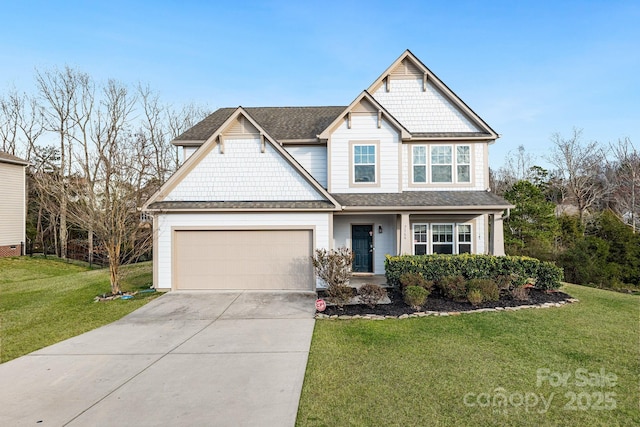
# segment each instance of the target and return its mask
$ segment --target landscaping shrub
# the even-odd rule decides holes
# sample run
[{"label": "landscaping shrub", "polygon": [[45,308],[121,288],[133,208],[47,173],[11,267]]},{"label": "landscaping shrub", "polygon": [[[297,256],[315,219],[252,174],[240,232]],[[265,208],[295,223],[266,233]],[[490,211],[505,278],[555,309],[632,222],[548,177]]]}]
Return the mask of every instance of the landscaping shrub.
[{"label": "landscaping shrub", "polygon": [[437,283],[439,288],[444,296],[451,299],[455,301],[462,301],[466,300],[467,292],[467,284],[465,278],[460,275],[455,276],[445,276],[440,279]]},{"label": "landscaping shrub", "polygon": [[385,289],[379,285],[375,284],[363,284],[358,290],[359,297],[361,302],[373,309],[381,300],[387,296],[387,293]]},{"label": "landscaping shrub", "polygon": [[477,290],[481,293],[483,301],[498,301],[500,297],[500,291],[497,284],[493,280],[489,279],[471,279],[467,284],[467,290],[470,291]]},{"label": "landscaping shrub", "polygon": [[336,304],[340,309],[349,302],[353,296],[354,289],[347,285],[339,284],[333,284],[327,288],[327,300],[332,303]]},{"label": "landscaping shrub", "polygon": [[[542,289],[558,289],[563,276],[562,269],[549,262],[542,262],[533,258],[517,256],[500,256],[467,254],[457,255],[418,255],[386,256],[385,267],[388,284],[395,286],[400,286],[400,277],[407,273],[420,274],[425,280],[439,282],[446,276],[462,276],[466,279],[485,279],[513,275],[517,278],[514,286],[530,277],[536,279],[536,286]],[[466,293],[462,298],[466,300]]]},{"label": "landscaping shrub", "polygon": [[347,285],[352,275],[353,254],[350,249],[342,247],[336,250],[316,249],[314,254],[311,258],[314,269],[317,276],[326,283],[329,289],[333,285]]},{"label": "landscaping shrub", "polygon": [[404,301],[415,310],[419,310],[422,305],[424,305],[429,293],[425,288],[417,286],[407,286],[404,291]]},{"label": "landscaping shrub", "polygon": [[434,282],[430,280],[426,280],[421,274],[417,273],[404,273],[400,278],[400,283],[403,290],[408,286],[417,286],[422,287],[429,291],[433,288]]},{"label": "landscaping shrub", "polygon": [[524,301],[529,299],[529,291],[527,287],[523,285],[515,287],[510,291],[513,298],[520,301]]},{"label": "landscaping shrub", "polygon": [[476,306],[482,303],[483,301],[483,297],[482,292],[478,289],[473,289],[469,291],[468,290],[467,297],[468,301],[473,305]]}]

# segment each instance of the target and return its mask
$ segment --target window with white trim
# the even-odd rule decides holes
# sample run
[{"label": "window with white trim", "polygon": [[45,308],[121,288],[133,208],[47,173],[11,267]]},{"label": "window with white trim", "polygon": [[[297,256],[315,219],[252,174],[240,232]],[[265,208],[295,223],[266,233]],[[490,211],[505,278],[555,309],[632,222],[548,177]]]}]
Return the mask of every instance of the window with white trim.
[{"label": "window with white trim", "polygon": [[414,253],[414,255],[423,255],[428,253],[428,224],[417,224],[413,224]]},{"label": "window with white trim", "polygon": [[458,249],[457,253],[460,254],[467,253],[471,253],[472,245],[471,224],[457,224],[457,243]]},{"label": "window with white trim", "polygon": [[453,182],[453,178],[452,171],[453,165],[452,146],[431,146],[431,182],[436,183],[448,183]]},{"label": "window with white trim", "polygon": [[412,178],[414,183],[427,183],[427,147],[422,145],[414,145],[412,150],[413,178]]},{"label": "window with white trim", "polygon": [[454,245],[453,224],[432,224],[432,253],[437,254],[454,254]]},{"label": "window with white trim", "polygon": [[354,145],[353,148],[354,151],[353,156],[353,175],[355,183],[376,183],[376,145]]},{"label": "window with white trim", "polygon": [[456,156],[457,178],[457,182],[462,183],[467,183],[471,182],[471,161],[470,146],[466,145],[460,145],[456,147]]},{"label": "window with white trim", "polygon": [[471,183],[471,145],[455,145],[413,145],[411,153],[412,165],[412,183],[416,184],[435,183]]},{"label": "window with white trim", "polygon": [[472,253],[472,228],[471,224],[461,224],[455,223],[451,224],[441,223],[437,224],[421,223],[412,223],[413,241],[413,255],[436,254],[457,254]]}]

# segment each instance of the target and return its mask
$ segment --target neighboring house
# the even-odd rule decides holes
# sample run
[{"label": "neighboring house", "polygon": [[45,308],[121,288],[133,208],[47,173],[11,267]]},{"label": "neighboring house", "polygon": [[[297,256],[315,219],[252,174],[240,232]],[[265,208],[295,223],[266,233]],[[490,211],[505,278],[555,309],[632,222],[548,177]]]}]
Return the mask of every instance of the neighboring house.
[{"label": "neighboring house", "polygon": [[0,151],[0,257],[15,256],[23,255],[24,251],[23,247],[26,233],[25,229],[26,225],[26,198],[25,169],[28,164],[26,161],[5,152]]},{"label": "neighboring house", "polygon": [[355,255],[354,273],[383,275],[386,254],[478,253],[503,254],[502,213],[513,205],[489,192],[488,148],[499,136],[433,73],[408,50],[348,106],[310,107],[221,108],[172,142],[184,148],[185,162],[144,207],[154,215],[154,286],[160,289],[316,289],[310,258],[315,248],[351,247]]}]

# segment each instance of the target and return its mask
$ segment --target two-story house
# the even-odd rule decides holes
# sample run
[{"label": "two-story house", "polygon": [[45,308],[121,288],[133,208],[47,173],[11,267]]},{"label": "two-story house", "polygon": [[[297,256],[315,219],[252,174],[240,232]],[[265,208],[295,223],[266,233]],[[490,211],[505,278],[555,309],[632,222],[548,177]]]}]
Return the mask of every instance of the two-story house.
[{"label": "two-story house", "polygon": [[159,289],[316,289],[310,258],[315,248],[351,247],[355,255],[354,273],[383,275],[385,254],[445,254],[476,253],[503,254],[502,212],[513,206],[489,191],[488,151],[498,135],[408,49],[367,89],[358,95],[349,106],[305,107],[220,108],[172,142],[184,150],[185,162],[144,207],[154,215],[154,286]]}]

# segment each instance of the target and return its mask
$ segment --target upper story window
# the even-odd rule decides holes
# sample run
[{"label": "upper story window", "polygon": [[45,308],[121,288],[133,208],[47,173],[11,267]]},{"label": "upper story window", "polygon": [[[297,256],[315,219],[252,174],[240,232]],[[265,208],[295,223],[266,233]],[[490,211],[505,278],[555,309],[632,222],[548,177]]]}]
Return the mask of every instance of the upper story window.
[{"label": "upper story window", "polygon": [[370,144],[372,145],[353,145],[353,178],[355,183],[376,183],[376,145]]},{"label": "upper story window", "polygon": [[418,184],[435,183],[471,183],[471,147],[467,145],[413,145],[411,153],[412,159],[412,183]]}]

